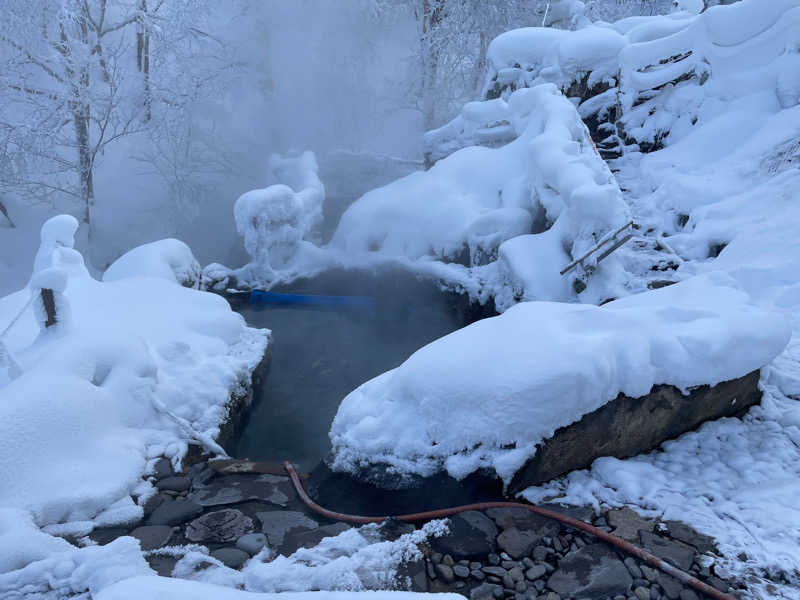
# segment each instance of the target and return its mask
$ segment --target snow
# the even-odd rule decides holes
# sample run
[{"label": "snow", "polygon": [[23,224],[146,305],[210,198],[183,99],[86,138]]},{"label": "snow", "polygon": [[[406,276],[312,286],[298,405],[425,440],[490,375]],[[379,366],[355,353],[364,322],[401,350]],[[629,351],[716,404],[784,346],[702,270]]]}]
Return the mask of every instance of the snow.
[{"label": "snow", "polygon": [[269,160],[270,178],[276,182],[264,189],[247,192],[237,199],[234,209],[237,230],[244,239],[244,245],[253,262],[241,269],[243,279],[268,281],[275,278],[274,273],[288,267],[308,243],[304,241],[313,235],[321,222],[325,190],[317,175],[318,168],[315,156],[311,151],[295,157],[281,157],[275,154]]},{"label": "snow", "polygon": [[[204,597],[212,597],[216,600],[419,600],[432,597],[430,595],[410,592],[384,591],[345,592],[325,591],[294,593],[289,592],[278,595],[273,594],[248,592],[226,587],[159,577],[135,577],[120,582],[105,589],[97,596],[95,600],[140,600],[144,598],[168,598],[172,600],[193,600]],[[438,600],[460,600],[463,596],[456,594],[436,594]]]},{"label": "snow", "polygon": [[[41,269],[34,273],[29,287],[0,300],[0,320],[4,328],[22,311],[19,319],[6,333],[2,341],[13,361],[7,369],[0,366],[0,475],[5,483],[0,490],[0,507],[27,510],[37,525],[57,533],[89,532],[94,527],[129,521],[142,513],[131,497],[143,494],[142,477],[156,457],[164,455],[178,461],[192,438],[212,449],[231,394],[239,391],[260,359],[266,345],[268,332],[247,328],[242,318],[220,297],[182,287],[159,276],[122,277],[101,283],[87,274],[81,255],[70,246],[77,222],[71,218],[56,217],[43,226],[42,245],[36,263]],[[58,326],[45,329],[38,298],[40,287],[54,288]],[[33,310],[25,308],[33,297]]]},{"label": "snow", "polygon": [[103,274],[103,281],[114,281],[136,276],[157,277],[175,282],[186,287],[198,287],[201,269],[199,264],[192,254],[191,250],[185,243],[176,239],[165,239],[139,246],[127,252],[111,264]]},{"label": "snow", "polygon": [[[500,310],[512,304],[508,291],[513,288],[524,299],[571,299],[576,293],[569,291],[572,275],[563,287],[558,272],[574,258],[582,255],[608,233],[628,222],[630,214],[612,174],[597,153],[585,127],[572,104],[551,83],[518,91],[508,98],[489,101],[481,111],[471,102],[454,122],[429,136],[444,141],[450,134],[466,140],[487,122],[507,121],[519,137],[501,148],[467,147],[437,162],[428,172],[418,172],[364,195],[346,211],[327,251],[341,252],[353,263],[363,256],[423,263],[434,259],[450,261],[466,248],[473,269],[467,276],[490,290],[491,295],[501,295]],[[609,297],[617,272],[612,258],[601,267],[587,262],[586,271],[578,268],[577,277],[585,280],[596,268],[603,287],[588,290],[586,297]],[[536,297],[530,291],[542,285],[518,270],[517,255],[525,254],[524,263],[536,262],[556,283]],[[550,234],[529,234],[536,218],[555,224]]]},{"label": "snow", "polygon": [[500,316],[472,324],[422,348],[397,368],[362,385],[343,400],[331,429],[334,469],[355,471],[366,462],[385,462],[399,472],[429,475],[442,468],[458,479],[481,467],[491,467],[507,482],[542,440],[623,393],[633,398],[646,395],[655,384],[671,384],[683,389],[735,379],[767,364],[786,347],[791,328],[783,316],[753,307],[731,278],[714,273],[646,294],[633,296],[599,307],[566,303],[532,302],[517,304]]}]

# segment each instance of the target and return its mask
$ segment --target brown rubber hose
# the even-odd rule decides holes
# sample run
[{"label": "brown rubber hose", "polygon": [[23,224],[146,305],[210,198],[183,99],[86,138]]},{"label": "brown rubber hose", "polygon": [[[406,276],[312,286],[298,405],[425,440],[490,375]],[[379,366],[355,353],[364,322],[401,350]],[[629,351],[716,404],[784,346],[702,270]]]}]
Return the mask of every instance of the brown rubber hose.
[{"label": "brown rubber hose", "polygon": [[292,464],[286,460],[283,465],[292,481],[296,491],[305,504],[313,511],[329,519],[359,524],[378,523],[390,519],[406,522],[416,522],[444,518],[463,512],[474,510],[484,510],[492,508],[520,508],[560,522],[589,534],[621,549],[706,595],[717,600],[736,600],[729,594],[722,592],[664,561],[647,551],[587,523],[553,511],[530,504],[497,501],[477,503],[436,510],[403,515],[371,517],[345,514],[326,509],[314,502],[307,494]]}]

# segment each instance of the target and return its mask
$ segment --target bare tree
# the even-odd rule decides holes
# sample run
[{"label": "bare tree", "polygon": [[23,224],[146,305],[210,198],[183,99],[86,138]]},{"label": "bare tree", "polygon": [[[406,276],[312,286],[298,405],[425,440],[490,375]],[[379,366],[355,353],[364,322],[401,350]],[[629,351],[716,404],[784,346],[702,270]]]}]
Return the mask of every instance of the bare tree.
[{"label": "bare tree", "polygon": [[[176,49],[190,38],[206,36],[196,20],[207,12],[203,0],[4,0],[3,15],[0,25],[0,186],[14,193],[38,199],[53,196],[72,198],[80,207],[83,221],[91,227],[95,203],[94,174],[98,161],[109,145],[125,136],[159,126],[154,121],[154,107],[156,103],[165,111],[178,110],[186,99],[197,94],[202,82],[192,81],[188,91],[176,88],[188,78],[178,71],[195,72],[188,51]],[[159,60],[153,61],[153,41],[158,43]],[[155,80],[153,69],[155,64],[165,67]]]}]

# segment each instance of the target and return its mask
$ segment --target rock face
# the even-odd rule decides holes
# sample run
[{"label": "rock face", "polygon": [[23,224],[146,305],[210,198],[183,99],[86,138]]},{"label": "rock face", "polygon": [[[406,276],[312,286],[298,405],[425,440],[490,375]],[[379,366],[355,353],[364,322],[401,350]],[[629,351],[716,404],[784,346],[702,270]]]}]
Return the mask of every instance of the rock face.
[{"label": "rock face", "polygon": [[556,431],[552,437],[539,446],[536,453],[515,475],[508,490],[512,495],[530,486],[537,485],[574,470],[588,467],[595,459],[604,456],[625,458],[646,452],[666,441],[696,428],[705,421],[726,417],[739,416],[761,400],[761,392],[758,388],[759,372],[754,371],[743,377],[713,386],[701,386],[693,389],[685,396],[676,387],[665,385],[655,386],[648,395],[638,398],[631,398],[620,394],[617,398],[591,413],[587,414],[579,421]]}]

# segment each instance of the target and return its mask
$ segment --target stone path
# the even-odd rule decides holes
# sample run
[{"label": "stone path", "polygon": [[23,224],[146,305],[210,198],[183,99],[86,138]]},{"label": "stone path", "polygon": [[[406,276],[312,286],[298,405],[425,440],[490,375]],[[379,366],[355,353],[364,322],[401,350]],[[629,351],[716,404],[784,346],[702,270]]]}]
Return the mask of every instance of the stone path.
[{"label": "stone path", "polygon": [[[434,539],[422,549],[424,559],[403,566],[398,578],[398,589],[459,593],[473,600],[561,600],[574,599],[653,600],[696,600],[699,595],[673,578],[647,566],[592,537],[522,509],[504,508],[462,513],[451,518],[450,536]],[[296,495],[288,477],[270,473],[241,471],[257,464],[229,461],[224,468],[211,469],[206,462],[195,465],[184,474],[174,474],[167,460],[158,463],[154,480],[159,492],[144,505],[145,519],[128,527],[97,529],[89,536],[100,545],[127,534],[140,540],[143,550],[149,551],[148,562],[159,574],[169,576],[178,559],[156,551],[164,546],[204,544],[212,556],[236,570],[266,545],[287,556],[299,548],[315,546],[324,537],[333,536],[351,527],[347,524],[329,521],[309,511]],[[588,522],[637,544],[721,590],[738,595],[737,584],[725,581],[701,563],[700,554],[714,551],[713,541],[676,522],[659,523],[641,518],[631,510],[625,509],[596,514],[589,508],[555,506],[551,508]],[[396,522],[384,528],[386,537],[392,539],[414,527]]]}]

